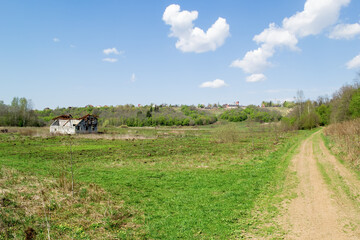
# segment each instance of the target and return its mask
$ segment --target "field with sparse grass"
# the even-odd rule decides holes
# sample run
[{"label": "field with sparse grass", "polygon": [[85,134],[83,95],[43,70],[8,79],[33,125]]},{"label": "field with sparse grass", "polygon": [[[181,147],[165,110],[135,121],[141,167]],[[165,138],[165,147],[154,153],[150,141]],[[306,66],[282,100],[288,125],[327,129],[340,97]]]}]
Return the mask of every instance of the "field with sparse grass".
[{"label": "field with sparse grass", "polygon": [[[310,135],[311,131],[282,132],[276,124],[244,123],[220,123],[213,125],[197,127],[150,127],[144,128],[114,127],[99,130],[105,133],[96,135],[52,136],[48,134],[45,128],[11,128],[8,133],[0,134],[0,239],[24,239],[26,234],[36,234],[40,240],[50,235],[52,239],[230,239],[243,238],[247,233],[255,230],[265,236],[282,230],[266,227],[265,220],[277,211],[276,204],[281,202],[273,196],[282,191],[290,158],[301,140]],[[72,173],[75,187],[72,189]],[[263,214],[258,214],[260,208]]]}]

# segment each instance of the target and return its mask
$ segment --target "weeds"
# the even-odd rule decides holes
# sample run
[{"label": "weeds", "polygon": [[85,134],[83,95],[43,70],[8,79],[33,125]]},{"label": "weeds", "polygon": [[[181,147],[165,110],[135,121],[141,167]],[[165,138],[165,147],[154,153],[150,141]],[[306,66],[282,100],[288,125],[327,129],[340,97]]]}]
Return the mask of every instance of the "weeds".
[{"label": "weeds", "polygon": [[241,134],[238,129],[235,128],[233,124],[225,124],[225,125],[218,127],[214,132],[213,136],[215,141],[221,143],[233,143],[238,142],[241,138],[240,134]]},{"label": "weeds", "polygon": [[360,119],[356,119],[354,120],[340,123],[332,124],[324,129],[324,133],[330,140],[330,147],[328,143],[328,145],[335,154],[341,155],[343,159],[347,161],[353,166],[358,169],[360,169]]},{"label": "weeds", "polygon": [[[76,193],[73,199],[70,190],[66,191],[58,186],[54,180],[50,178],[42,179],[12,170],[6,168],[2,168],[0,182],[0,239],[35,239],[36,236],[39,239],[78,239],[89,238],[90,235],[92,239],[114,238],[118,235],[117,231],[122,228],[129,228],[134,213],[123,207],[121,202],[113,201],[109,194],[94,184],[88,185],[82,185],[79,191],[81,195]],[[103,212],[104,208],[113,210]],[[93,223],[97,223],[95,228]],[[22,176],[17,177],[18,173]],[[107,226],[115,226],[111,228]]]}]

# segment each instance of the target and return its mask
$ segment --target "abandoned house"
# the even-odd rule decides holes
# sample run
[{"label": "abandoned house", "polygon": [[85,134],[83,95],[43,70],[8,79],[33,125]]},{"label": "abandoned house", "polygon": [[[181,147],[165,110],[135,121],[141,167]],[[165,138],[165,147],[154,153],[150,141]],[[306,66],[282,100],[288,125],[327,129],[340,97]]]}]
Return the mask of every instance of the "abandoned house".
[{"label": "abandoned house", "polygon": [[51,120],[55,121],[50,125],[50,133],[57,134],[66,134],[87,133],[97,133],[97,129],[98,123],[97,116],[89,114],[79,118],[73,118],[70,114],[68,115],[63,115],[56,117]]}]

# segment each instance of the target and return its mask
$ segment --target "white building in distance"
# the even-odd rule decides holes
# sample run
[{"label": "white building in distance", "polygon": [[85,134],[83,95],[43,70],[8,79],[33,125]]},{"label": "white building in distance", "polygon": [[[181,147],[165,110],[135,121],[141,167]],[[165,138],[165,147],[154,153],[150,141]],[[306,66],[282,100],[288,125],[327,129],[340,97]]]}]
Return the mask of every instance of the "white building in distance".
[{"label": "white building in distance", "polygon": [[50,126],[50,133],[55,134],[67,134],[88,133],[97,133],[98,127],[98,123],[97,116],[88,114],[80,118],[73,118],[70,114],[68,115],[62,115],[52,119],[54,121]]}]

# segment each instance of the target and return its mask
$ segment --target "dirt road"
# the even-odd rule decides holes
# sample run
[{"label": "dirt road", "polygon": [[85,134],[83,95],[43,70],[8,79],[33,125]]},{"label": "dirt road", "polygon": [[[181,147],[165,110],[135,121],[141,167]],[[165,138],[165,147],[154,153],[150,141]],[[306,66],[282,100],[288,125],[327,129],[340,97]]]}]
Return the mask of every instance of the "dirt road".
[{"label": "dirt road", "polygon": [[356,175],[337,160],[328,150],[325,146],[321,138],[320,132],[317,132],[302,143],[299,153],[292,159],[291,171],[295,172],[298,180],[298,184],[295,190],[297,195],[287,206],[282,221],[285,229],[287,233],[284,239],[360,239],[360,181]]}]

